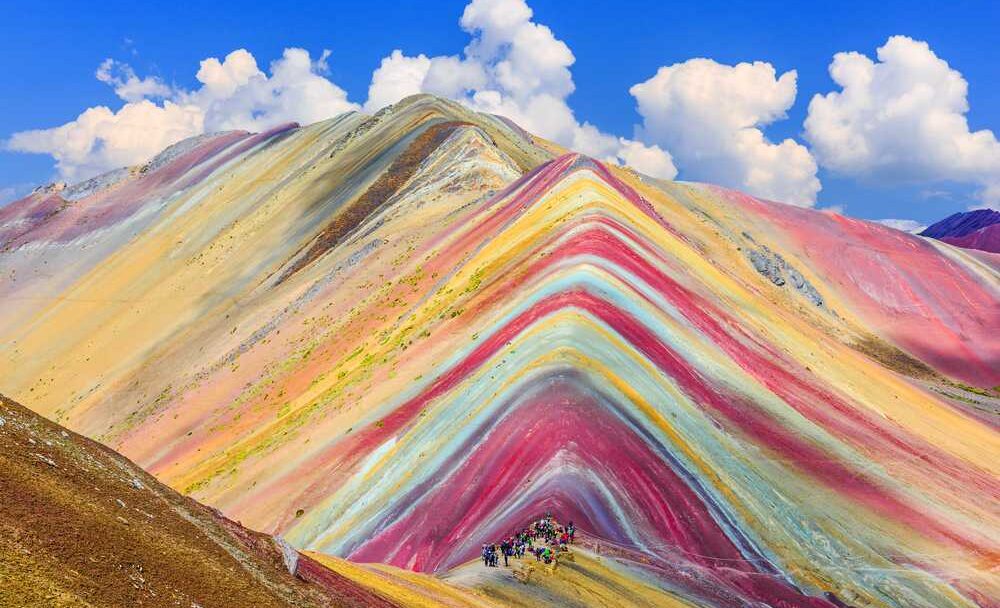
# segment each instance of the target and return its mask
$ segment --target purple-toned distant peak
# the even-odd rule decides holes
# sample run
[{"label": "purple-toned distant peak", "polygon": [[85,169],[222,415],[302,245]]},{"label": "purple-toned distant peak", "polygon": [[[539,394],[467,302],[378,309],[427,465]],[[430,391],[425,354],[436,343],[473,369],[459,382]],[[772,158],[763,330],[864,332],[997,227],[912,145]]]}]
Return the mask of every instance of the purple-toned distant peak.
[{"label": "purple-toned distant peak", "polygon": [[994,253],[1000,253],[1000,223],[996,223],[979,229],[962,236],[954,237],[943,237],[940,240],[956,246],[968,249],[974,249]]},{"label": "purple-toned distant peak", "polygon": [[972,211],[956,213],[926,228],[920,235],[940,239],[944,237],[961,237],[991,225],[1000,223],[1000,212],[992,209],[978,209]]},{"label": "purple-toned distant peak", "polygon": [[1000,253],[1000,211],[989,209],[979,209],[974,211],[956,213],[928,227],[920,235],[937,239],[959,247],[974,249],[995,253]]}]

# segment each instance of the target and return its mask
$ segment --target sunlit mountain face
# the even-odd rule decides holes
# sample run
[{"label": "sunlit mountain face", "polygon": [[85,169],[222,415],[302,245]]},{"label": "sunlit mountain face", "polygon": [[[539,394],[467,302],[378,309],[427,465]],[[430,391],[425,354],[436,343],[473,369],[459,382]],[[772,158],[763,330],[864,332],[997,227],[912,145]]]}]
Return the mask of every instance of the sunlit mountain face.
[{"label": "sunlit mountain face", "polygon": [[[369,116],[354,112],[308,126],[288,125],[265,133],[225,132],[178,143],[145,166],[122,170],[77,186],[41,190],[0,210],[0,389],[43,415],[118,450],[166,483],[253,529],[275,534],[365,585],[463,602],[546,605],[811,606],[998,606],[1000,397],[1000,257],[842,216],[770,202],[707,184],[661,181],[561,149],[500,118],[420,95]],[[549,512],[581,530],[575,560],[527,585],[476,570],[481,548]]]}]

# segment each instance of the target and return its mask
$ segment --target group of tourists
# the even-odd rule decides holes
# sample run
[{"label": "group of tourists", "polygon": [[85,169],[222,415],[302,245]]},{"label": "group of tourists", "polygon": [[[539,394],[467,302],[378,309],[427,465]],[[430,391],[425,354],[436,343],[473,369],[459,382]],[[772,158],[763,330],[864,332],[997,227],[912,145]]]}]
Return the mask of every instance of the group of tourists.
[{"label": "group of tourists", "polygon": [[485,567],[499,567],[499,562],[502,556],[505,568],[509,566],[509,557],[523,558],[527,554],[534,554],[536,561],[551,564],[556,558],[558,552],[568,550],[567,545],[575,541],[575,526],[571,520],[566,526],[559,525],[548,512],[544,518],[532,523],[520,531],[513,534],[500,542],[484,544],[482,550],[482,557]]}]

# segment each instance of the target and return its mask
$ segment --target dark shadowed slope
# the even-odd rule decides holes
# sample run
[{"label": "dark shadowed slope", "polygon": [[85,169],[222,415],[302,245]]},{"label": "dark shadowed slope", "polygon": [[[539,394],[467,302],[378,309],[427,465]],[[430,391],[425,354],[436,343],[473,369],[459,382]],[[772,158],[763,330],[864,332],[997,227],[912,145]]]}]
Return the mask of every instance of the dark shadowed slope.
[{"label": "dark shadowed slope", "polygon": [[941,240],[955,246],[969,249],[974,249],[994,253],[1000,253],[1000,223],[983,227],[964,235],[955,237],[944,237],[939,240]]},{"label": "dark shadowed slope", "polygon": [[959,247],[981,250],[1000,254],[1000,211],[989,209],[979,209],[971,211],[957,213],[935,223],[924,230],[920,235],[935,238]]},{"label": "dark shadowed slope", "polygon": [[208,508],[169,489],[122,456],[46,420],[0,394],[0,607],[9,608],[20,606],[133,606],[234,607],[393,606],[268,536],[251,531]]}]

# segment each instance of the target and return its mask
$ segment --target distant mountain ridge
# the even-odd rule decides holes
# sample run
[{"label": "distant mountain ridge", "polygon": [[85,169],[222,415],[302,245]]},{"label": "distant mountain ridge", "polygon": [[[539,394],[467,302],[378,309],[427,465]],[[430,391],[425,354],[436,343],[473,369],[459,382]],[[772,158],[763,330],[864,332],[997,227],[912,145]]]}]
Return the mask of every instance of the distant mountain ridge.
[{"label": "distant mountain ridge", "polygon": [[920,235],[935,238],[956,246],[986,251],[994,253],[1000,253],[1000,211],[989,209],[979,209],[971,211],[956,213],[931,225],[920,233]]}]

